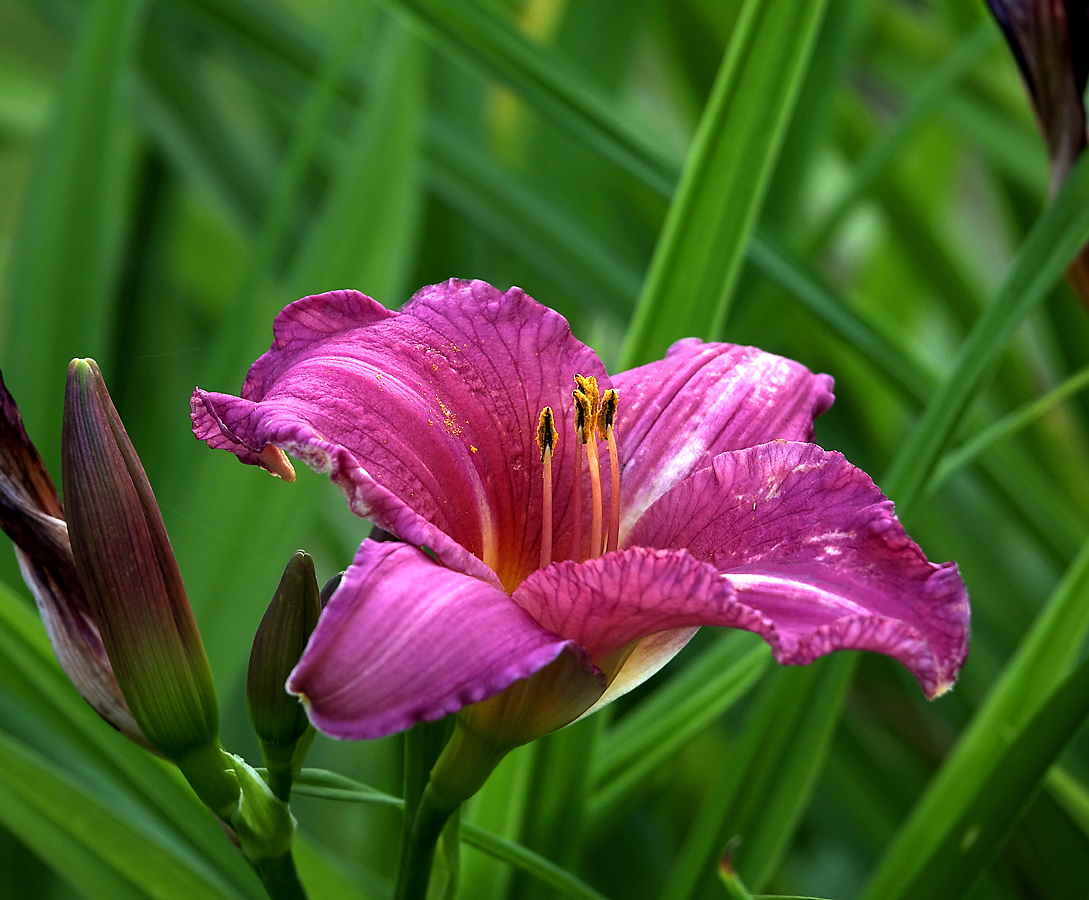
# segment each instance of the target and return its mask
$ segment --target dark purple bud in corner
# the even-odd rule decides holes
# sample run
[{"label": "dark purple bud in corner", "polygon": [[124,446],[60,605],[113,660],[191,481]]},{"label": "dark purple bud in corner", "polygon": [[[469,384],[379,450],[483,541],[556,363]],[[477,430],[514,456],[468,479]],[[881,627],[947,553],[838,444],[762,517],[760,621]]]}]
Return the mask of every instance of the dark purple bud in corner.
[{"label": "dark purple bud in corner", "polygon": [[298,697],[287,693],[285,686],[288,677],[300,658],[317,623],[322,607],[313,561],[308,554],[298,550],[288,563],[278,587],[256,633],[249,662],[247,686],[247,703],[252,724],[259,739],[270,777],[270,785],[276,795],[285,800],[289,791],[296,746],[310,728],[309,720]]},{"label": "dark purple bud in corner", "polygon": [[1083,100],[1089,68],[1089,5],[1083,0],[987,0],[992,12],[1004,32],[1025,81],[1046,140],[1051,161],[1051,194],[1056,191],[1086,146],[1086,118]]},{"label": "dark purple bud in corner", "polygon": [[237,785],[225,776],[218,741],[217,702],[210,667],[152,489],[93,360],[76,360],[69,365],[62,438],[63,485],[70,538],[77,570],[119,685],[133,714],[150,743],[179,765],[203,800],[221,815],[237,803]]},{"label": "dark purple bud in corner", "polygon": [[33,594],[50,641],[61,667],[83,697],[106,721],[134,741],[148,748],[148,743],[132,715],[118,685],[76,569],[62,505],[49,474],[25,430],[18,407],[0,377],[0,528],[11,538],[23,577]]}]

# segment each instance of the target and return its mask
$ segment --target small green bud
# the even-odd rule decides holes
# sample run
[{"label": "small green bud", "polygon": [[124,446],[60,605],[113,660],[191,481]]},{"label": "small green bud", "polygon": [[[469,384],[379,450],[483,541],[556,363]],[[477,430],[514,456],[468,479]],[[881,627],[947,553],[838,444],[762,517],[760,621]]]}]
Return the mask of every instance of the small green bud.
[{"label": "small green bud", "polygon": [[237,783],[225,770],[219,751],[217,701],[210,667],[160,512],[142,466],[93,360],[75,360],[69,366],[62,437],[64,505],[76,568],[118,684],[143,734],[154,747],[179,765],[203,800],[217,812],[236,805]]},{"label": "small green bud", "polygon": [[321,614],[321,600],[311,556],[299,550],[291,558],[255,636],[249,663],[247,689],[247,703],[252,724],[260,742],[274,792],[282,799],[287,799],[293,771],[302,763],[295,749],[310,727],[304,708],[297,697],[286,692],[285,683],[300,658]]}]

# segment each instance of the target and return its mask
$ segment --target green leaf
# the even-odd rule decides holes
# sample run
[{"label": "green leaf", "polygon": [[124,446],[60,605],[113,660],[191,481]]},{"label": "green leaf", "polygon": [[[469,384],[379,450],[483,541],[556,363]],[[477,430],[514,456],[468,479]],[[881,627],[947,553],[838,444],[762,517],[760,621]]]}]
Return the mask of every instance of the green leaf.
[{"label": "green leaf", "polygon": [[522,180],[500,166],[438,118],[430,119],[425,150],[427,160],[426,177],[429,187],[483,231],[521,255],[528,263],[577,296],[586,296],[625,316],[629,315],[639,290],[643,272],[617,258],[590,229]]},{"label": "green leaf", "polygon": [[[559,891],[565,896],[581,900],[606,900],[602,895],[566,871],[539,855],[515,842],[463,820],[460,826],[461,841],[530,874]],[[403,806],[403,801],[369,786],[332,772],[304,768],[295,783],[294,790],[299,794],[349,802],[374,803]]]},{"label": "green leaf", "polygon": [[729,841],[738,836],[742,839],[734,856],[735,867],[749,885],[761,886],[768,881],[804,806],[829,749],[830,739],[858,655],[842,652],[806,667],[782,667],[772,671],[750,710],[735,750],[723,763],[717,782],[708,789],[706,798],[693,823],[662,896],[662,900],[688,900],[699,895],[716,877],[718,862]]},{"label": "green leaf", "polygon": [[1089,837],[1089,791],[1066,770],[1060,766],[1053,766],[1047,773],[1045,784],[1049,793],[1085,834]]},{"label": "green leaf", "polygon": [[[77,783],[54,765],[25,746],[0,733],[0,789],[40,814],[47,822],[107,864],[145,896],[163,900],[217,900],[238,895],[225,892],[197,874],[148,836],[119,818]],[[96,866],[83,873],[76,868],[82,853],[54,859],[47,846],[50,841],[39,833],[28,837],[44,845],[43,858],[54,862],[66,877],[82,888]],[[20,835],[22,826],[7,804],[0,804],[5,826]],[[63,840],[56,843],[61,848],[69,843]]]},{"label": "green leaf", "polygon": [[886,493],[896,501],[901,519],[910,518],[934,467],[983,380],[1018,324],[1034,309],[1089,238],[1089,155],[1084,156],[1072,171],[1050,206],[1045,210],[1018,251],[1017,256],[994,298],[982,313],[960,349],[951,372],[898,452],[882,485]]},{"label": "green leaf", "polygon": [[606,900],[605,896],[566,871],[553,864],[543,857],[514,842],[473,825],[463,822],[461,828],[461,841],[470,845],[535,877],[561,894],[574,900]]},{"label": "green leaf", "polygon": [[[1086,543],[959,741],[881,861],[864,895],[867,900],[896,900],[901,897],[926,895],[914,893],[917,885],[926,882],[925,869],[964,840],[967,832],[958,830],[977,803],[986,803],[985,794],[1013,789],[1014,785],[998,788],[1008,777],[1001,763],[1019,736],[1028,733],[1031,742],[1029,727],[1049,729],[1047,739],[1057,740],[1054,723],[1033,717],[1075,659],[1089,628],[1089,542]],[[988,833],[995,842],[1001,838]]]},{"label": "green leaf", "polygon": [[1003,417],[960,447],[945,456],[937,467],[927,488],[927,493],[933,493],[950,477],[970,463],[994,444],[1011,436],[1031,424],[1058,404],[1089,386],[1089,366],[1081,369],[1053,390]]},{"label": "green leaf", "polygon": [[111,356],[110,334],[126,165],[125,80],[139,31],[144,7],[142,0],[100,0],[85,7],[79,33],[49,125],[41,139],[10,258],[0,335],[0,354],[10,375],[9,388],[18,396],[29,432],[36,435],[46,459],[55,460],[59,445],[64,366],[71,357],[94,355],[108,367]]},{"label": "green leaf", "polygon": [[532,43],[483,5],[469,0],[384,0],[388,5],[409,14],[433,42],[488,74],[505,82],[559,126],[563,127],[607,158],[666,196],[671,192],[677,165],[634,129],[615,109],[613,104],[549,50]]},{"label": "green leaf", "polygon": [[261,887],[238,853],[175,769],[119,735],[105,723],[76,692],[58,666],[36,613],[0,584],[0,681],[5,697],[34,715],[39,725],[36,749],[51,756],[63,750],[71,755],[72,764],[108,786],[120,804],[135,802],[145,815],[150,815],[165,834],[172,834],[179,855],[197,857],[231,883],[239,895],[255,900],[262,896]]},{"label": "green leaf", "polygon": [[814,236],[809,242],[810,246],[821,247],[839,228],[849,214],[902,149],[919,125],[934,114],[947,100],[955,88],[998,41],[1000,31],[989,21],[983,23],[959,44],[955,51],[930,73],[892,125],[882,131],[881,135],[854,167],[849,183],[818,227]]},{"label": "green leaf", "polygon": [[806,69],[826,0],[747,0],[734,30],[659,239],[625,344],[623,369],[659,358],[676,339],[693,335],[715,340],[722,332],[740,266]]},{"label": "green leaf", "polygon": [[387,38],[373,91],[374,104],[360,116],[318,219],[312,225],[289,280],[291,298],[323,290],[357,287],[390,305],[396,305],[405,272],[407,250],[414,225],[417,142],[420,128],[425,55],[417,38],[395,22]]},{"label": "green leaf", "polygon": [[869,896],[923,900],[953,900],[964,896],[999,850],[1038,791],[1051,765],[1089,718],[1089,656],[1053,690],[1032,716],[1024,716],[1015,728],[1002,734],[993,758],[986,763],[987,778],[952,789],[957,801],[956,817],[941,829],[944,838],[931,854],[923,854],[922,865],[890,887],[890,892],[877,894],[871,884]]},{"label": "green leaf", "polygon": [[771,662],[770,648],[764,642],[754,643],[751,635],[729,630],[680,673],[674,676],[605,733],[591,771],[596,790],[590,801],[589,813],[592,821],[601,822],[617,804],[636,790],[658,769],[719,717],[756,684]]},{"label": "green leaf", "polygon": [[822,283],[820,279],[772,236],[756,230],[749,243],[747,251],[748,259],[766,275],[799,301],[868,361],[909,397],[921,400],[929,396],[930,388],[928,381],[917,365],[899,349],[858,316],[841,298]]}]

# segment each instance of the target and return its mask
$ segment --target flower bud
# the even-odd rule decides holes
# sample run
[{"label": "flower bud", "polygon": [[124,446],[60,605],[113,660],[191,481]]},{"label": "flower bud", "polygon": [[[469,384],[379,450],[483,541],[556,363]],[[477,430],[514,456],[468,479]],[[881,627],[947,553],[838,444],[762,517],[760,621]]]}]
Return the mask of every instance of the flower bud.
[{"label": "flower bud", "polygon": [[1089,68],[1089,22],[1083,5],[1065,0],[987,0],[992,12],[1003,31],[1023,76],[1047,144],[1052,168],[1051,193],[1055,192],[1086,146],[1086,118],[1083,99]]},{"label": "flower bud", "polygon": [[228,773],[218,742],[218,710],[211,670],[153,492],[94,361],[76,359],[69,366],[62,437],[63,484],[70,539],[77,570],[120,688],[139,726],[152,745],[177,763],[203,800],[216,812],[237,806],[238,784]]},{"label": "flower bud", "polygon": [[284,800],[290,785],[293,756],[297,744],[309,728],[309,721],[299,698],[286,692],[285,684],[288,677],[300,658],[321,612],[321,602],[312,557],[298,550],[288,563],[278,587],[256,633],[249,662],[247,688],[247,702],[250,718],[261,744],[274,792]]},{"label": "flower bud", "polygon": [[37,450],[26,433],[18,407],[0,377],[0,528],[11,538],[23,577],[34,597],[53,650],[63,670],[86,701],[112,726],[143,747],[150,747],[131,714],[113,672],[76,569],[60,498]]}]

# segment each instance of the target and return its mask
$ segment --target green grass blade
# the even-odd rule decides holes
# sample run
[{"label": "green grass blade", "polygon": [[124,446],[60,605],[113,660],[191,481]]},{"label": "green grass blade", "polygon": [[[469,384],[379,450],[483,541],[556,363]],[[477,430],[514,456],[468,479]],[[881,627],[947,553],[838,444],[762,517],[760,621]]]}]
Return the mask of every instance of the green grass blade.
[{"label": "green grass blade", "polygon": [[1032,717],[1024,717],[1016,731],[1004,733],[988,771],[992,776],[972,785],[973,790],[960,786],[957,816],[944,831],[944,839],[909,879],[900,880],[884,898],[904,897],[913,900],[954,900],[965,895],[1004,843],[1039,789],[1050,767],[1089,717],[1089,656],[1051,692]]},{"label": "green grass blade", "polygon": [[41,859],[48,862],[51,868],[77,892],[90,900],[146,900],[148,895],[136,887],[98,854],[93,851],[0,779],[0,822]]},{"label": "green grass blade", "polygon": [[439,196],[494,239],[510,247],[534,267],[577,296],[585,296],[622,315],[629,315],[641,285],[642,271],[616,257],[591,230],[523,181],[504,169],[435,116],[429,122],[425,152],[428,163],[426,173],[428,184]]},{"label": "green grass blade", "polygon": [[[49,761],[4,734],[0,734],[0,781],[5,790],[42,815],[53,825],[107,863],[148,897],[160,900],[215,900],[233,896],[222,892],[175,858],[158,844],[114,814],[77,783]],[[4,823],[18,834],[19,822],[8,820]],[[74,878],[78,873],[66,872],[67,877]],[[48,851],[43,858],[51,859]]]},{"label": "green grass blade", "polygon": [[937,467],[927,489],[929,494],[936,490],[952,475],[969,464],[992,445],[1009,437],[1031,424],[1058,404],[1089,386],[1089,365],[1078,371],[1050,392],[1003,417],[959,448],[946,456]]},{"label": "green grass blade", "polygon": [[753,646],[748,634],[726,633],[698,659],[656,691],[605,734],[591,772],[596,788],[588,806],[591,822],[602,822],[616,806],[638,789],[657,770],[749,691],[766,671],[771,661],[770,648],[764,643]]},{"label": "green grass blade", "polygon": [[1013,737],[1021,733],[1077,655],[1089,627],[1089,546],[1087,542],[992,690],[881,861],[865,893],[866,900],[893,900],[907,896],[925,868],[943,851],[943,847],[962,838],[954,832],[966,810],[1004,778],[997,766]]},{"label": "green grass blade", "polygon": [[49,723],[37,749],[43,752],[52,748],[49,735],[76,754],[73,759],[83,770],[93,771],[120,795],[132,798],[156,820],[157,826],[173,834],[180,854],[198,857],[243,896],[255,900],[263,895],[260,884],[206,810],[174,768],[121,737],[96,714],[75,691],[57,664],[38,615],[0,584],[0,678],[6,697],[26,711],[32,710],[40,723]]},{"label": "green grass blade", "polygon": [[295,215],[298,211],[304,178],[326,131],[330,114],[346,69],[357,50],[365,19],[373,10],[365,4],[343,2],[333,21],[330,52],[299,115],[294,135],[271,189],[250,261],[221,333],[224,337],[217,343],[214,359],[208,364],[209,383],[230,383],[229,378],[241,360],[248,356],[247,342],[254,333],[262,333],[267,322],[265,311],[261,311],[260,322],[255,314],[263,280],[276,276]]},{"label": "green grass blade", "polygon": [[928,76],[892,126],[882,131],[880,138],[872,145],[854,167],[850,182],[818,228],[809,245],[820,248],[836,232],[860,199],[864,196],[910,138],[918,126],[937,111],[958,85],[998,41],[1000,32],[989,20],[978,27]]},{"label": "green grass blade", "polygon": [[748,259],[766,275],[802,303],[854,349],[863,355],[898,388],[910,397],[922,400],[929,396],[929,383],[916,364],[899,349],[860,318],[807,267],[774,238],[765,232],[755,231],[747,249]]},{"label": "green grass blade", "polygon": [[699,895],[717,879],[717,865],[728,842],[738,835],[742,840],[734,856],[735,867],[747,883],[760,888],[768,879],[808,799],[828,751],[831,736],[857,656],[853,654],[838,654],[805,667],[782,667],[772,672],[750,711],[735,751],[723,762],[718,781],[710,787],[662,895],[662,900],[688,900]]},{"label": "green grass blade", "polygon": [[414,226],[415,204],[414,196],[418,138],[421,121],[425,55],[418,39],[397,23],[387,39],[374,90],[374,104],[359,120],[322,213],[312,227],[290,277],[292,296],[354,286],[390,305],[395,304],[405,272],[406,250]]},{"label": "green grass blade", "polygon": [[606,900],[604,895],[538,854],[512,841],[468,823],[461,823],[461,841],[529,874],[571,900]]},{"label": "green grass blade", "polygon": [[661,153],[623,118],[606,98],[548,49],[536,46],[483,5],[469,0],[386,0],[387,5],[409,14],[435,43],[472,65],[505,82],[535,106],[548,118],[578,137],[607,158],[667,197],[671,192],[677,166],[675,161]]},{"label": "green grass blade", "polygon": [[[563,894],[576,900],[606,900],[601,894],[566,871],[539,855],[515,842],[463,820],[459,829],[462,842],[481,850],[494,858],[507,863],[535,877]],[[303,795],[339,801],[403,806],[402,800],[333,772],[304,768],[295,783],[293,790]]]},{"label": "green grass blade", "polygon": [[1046,788],[1051,795],[1085,834],[1089,837],[1089,791],[1065,769],[1060,766],[1054,766],[1048,771],[1045,781]]},{"label": "green grass blade", "polygon": [[997,293],[978,320],[959,351],[954,367],[900,450],[881,486],[896,502],[901,518],[909,518],[940,456],[984,378],[1015,328],[1038,304],[1089,238],[1089,156],[1083,156],[1056,196],[1029,233]]},{"label": "green grass blade", "polygon": [[34,434],[47,460],[55,460],[59,446],[64,367],[73,356],[96,356],[108,372],[111,358],[110,334],[125,171],[125,79],[139,32],[144,6],[142,0],[100,0],[84,8],[82,24],[47,131],[43,133],[12,249],[0,325],[0,358],[9,377],[9,388],[18,396],[29,432]]},{"label": "green grass blade", "polygon": [[625,344],[623,369],[659,358],[676,339],[694,335],[713,340],[721,335],[745,250],[806,70],[825,6],[825,0],[749,0],[742,8],[659,239]]}]

